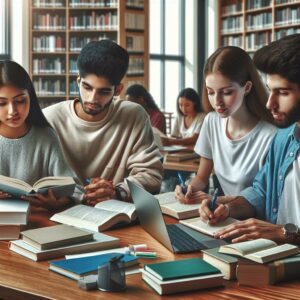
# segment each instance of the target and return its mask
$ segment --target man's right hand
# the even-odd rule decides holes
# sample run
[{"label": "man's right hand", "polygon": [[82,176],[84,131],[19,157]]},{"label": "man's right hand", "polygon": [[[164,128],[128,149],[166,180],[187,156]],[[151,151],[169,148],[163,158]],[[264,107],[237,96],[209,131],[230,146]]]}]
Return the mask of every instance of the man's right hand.
[{"label": "man's right hand", "polygon": [[210,208],[211,198],[209,199],[204,199],[201,203],[199,210],[200,217],[203,222],[211,224],[215,224],[228,218],[229,216],[229,206],[226,204],[218,204],[218,199],[217,202],[217,206],[215,210],[211,212]]}]

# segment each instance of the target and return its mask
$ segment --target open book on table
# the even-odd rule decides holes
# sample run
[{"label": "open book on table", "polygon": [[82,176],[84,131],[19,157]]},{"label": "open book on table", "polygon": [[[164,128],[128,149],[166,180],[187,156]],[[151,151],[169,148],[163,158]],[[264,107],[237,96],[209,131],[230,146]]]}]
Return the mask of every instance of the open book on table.
[{"label": "open book on table", "polygon": [[220,253],[230,254],[240,256],[259,263],[265,263],[289,256],[299,253],[299,249],[296,245],[286,244],[278,245],[273,241],[266,239],[261,238],[261,239],[252,240],[238,243],[221,246],[219,250]]},{"label": "open book on table", "polygon": [[124,222],[129,223],[137,218],[134,204],[112,199],[106,201],[100,202],[93,207],[85,205],[77,205],[61,212],[57,213],[51,217],[51,220],[60,223],[71,225],[76,227],[85,228],[94,231],[102,231],[106,230],[116,224]]},{"label": "open book on table", "polygon": [[169,215],[178,219],[185,219],[194,217],[199,216],[199,204],[183,204],[176,200],[174,192],[167,192],[169,193],[164,193],[156,195],[155,196],[158,200],[162,211],[164,214]]},{"label": "open book on table", "polygon": [[235,219],[230,217],[223,221],[219,222],[215,224],[208,224],[202,221],[200,217],[196,217],[198,218],[193,218],[185,220],[179,222],[186,226],[198,231],[211,236],[214,236],[217,231],[224,229],[238,220]]},{"label": "open book on table", "polygon": [[14,178],[4,176],[0,174],[0,190],[4,191],[14,196],[18,197],[23,195],[32,196],[36,194],[44,194],[44,195],[48,194],[48,190],[50,187],[53,191],[56,197],[71,196],[73,194],[76,184],[75,180],[71,177],[45,177],[40,179],[32,186],[24,181]]}]

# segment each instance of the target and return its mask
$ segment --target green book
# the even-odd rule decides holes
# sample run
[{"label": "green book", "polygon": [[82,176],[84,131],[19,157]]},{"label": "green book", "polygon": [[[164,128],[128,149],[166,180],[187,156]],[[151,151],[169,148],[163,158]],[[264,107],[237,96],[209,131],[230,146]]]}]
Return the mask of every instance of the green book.
[{"label": "green book", "polygon": [[172,261],[158,263],[152,264],[146,264],[144,267],[145,270],[159,279],[164,281],[167,280],[172,280],[181,278],[185,278],[205,275],[216,274],[221,272],[216,268],[202,259],[200,258],[190,258],[192,259],[187,259]]}]

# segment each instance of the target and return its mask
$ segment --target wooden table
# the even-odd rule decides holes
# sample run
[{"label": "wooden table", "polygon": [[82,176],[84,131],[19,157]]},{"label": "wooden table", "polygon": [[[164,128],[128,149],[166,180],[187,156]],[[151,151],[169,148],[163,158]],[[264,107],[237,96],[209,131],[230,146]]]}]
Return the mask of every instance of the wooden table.
[{"label": "wooden table", "polygon": [[[34,262],[10,251],[7,242],[0,242],[0,299],[8,300],[65,299],[73,300],[86,299],[92,300],[95,299],[134,299],[141,300],[162,299],[146,283],[141,280],[141,274],[127,275],[126,280],[128,288],[125,292],[119,293],[112,293],[96,291],[85,291],[78,288],[77,282],[50,271],[48,271],[48,262]],[[275,286],[267,286],[258,288],[244,287],[239,287],[236,282],[226,281],[225,286],[208,290],[202,290],[172,295],[168,296],[164,296],[164,299],[241,299],[276,299],[280,300],[287,299],[299,299],[300,295],[300,281],[285,283]],[[147,243],[152,248],[156,249],[158,253],[158,258],[154,260],[146,259],[141,260],[141,263],[145,263],[157,261],[200,256],[202,254],[198,253],[179,255],[175,255],[169,251],[155,240],[138,225],[135,225],[124,228],[106,232],[109,234],[121,238],[122,247],[129,244]],[[44,215],[40,218],[36,216],[30,220],[33,228],[39,224],[49,225]],[[174,219],[166,218],[167,222],[174,222]]]}]

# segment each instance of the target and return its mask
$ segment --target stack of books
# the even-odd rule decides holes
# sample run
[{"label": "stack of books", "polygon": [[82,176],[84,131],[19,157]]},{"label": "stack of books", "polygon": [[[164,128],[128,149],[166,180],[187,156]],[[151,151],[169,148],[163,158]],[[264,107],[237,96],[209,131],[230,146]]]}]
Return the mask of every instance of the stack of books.
[{"label": "stack of books", "polygon": [[21,200],[7,199],[9,200],[0,200],[0,240],[11,240],[18,239],[23,226],[24,227],[27,224],[29,212],[29,202]]},{"label": "stack of books", "polygon": [[117,247],[119,246],[119,239],[100,233],[95,233],[67,225],[57,225],[53,226],[29,230],[21,232],[22,236],[22,239],[10,242],[9,249],[34,261],[45,260],[55,258],[68,254],[72,254],[95,251]]},{"label": "stack of books", "polygon": [[150,264],[145,265],[142,271],[142,279],[154,289],[157,293],[161,295],[181,292],[194,290],[214,287],[223,285],[223,274],[216,268],[202,259],[198,258],[190,258],[192,259],[187,259]]},{"label": "stack of books", "polygon": [[197,153],[193,152],[180,152],[176,153],[168,153],[165,157],[166,162],[178,162],[193,159],[199,158],[199,155]]},{"label": "stack of books", "polygon": [[[100,267],[106,264],[112,259],[120,256],[120,253],[115,252],[109,253],[99,255],[87,256],[80,257],[76,258],[66,259],[53,261],[49,263],[49,270],[53,271],[57,273],[65,276],[71,279],[78,280],[83,277],[93,274],[97,274],[99,265]],[[136,267],[139,263],[138,258],[135,256],[128,254],[124,254],[120,260],[123,262],[125,269],[132,267]]]},{"label": "stack of books", "polygon": [[222,246],[218,248],[203,250],[203,259],[219,269],[223,274],[225,279],[237,279],[240,285],[255,286],[260,286],[268,284],[274,284],[281,281],[285,281],[300,278],[300,256],[298,247],[294,245],[288,244],[278,245],[273,241],[266,239],[258,239],[239,243]]}]

